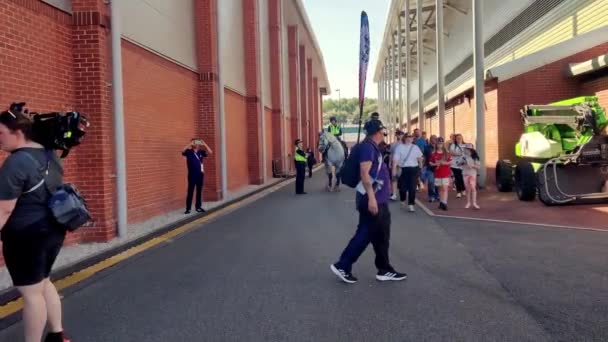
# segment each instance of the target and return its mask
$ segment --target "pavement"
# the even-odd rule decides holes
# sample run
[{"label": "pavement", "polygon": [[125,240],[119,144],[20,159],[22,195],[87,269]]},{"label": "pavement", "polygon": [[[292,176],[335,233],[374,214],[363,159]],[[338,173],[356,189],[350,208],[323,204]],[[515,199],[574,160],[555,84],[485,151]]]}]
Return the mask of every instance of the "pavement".
[{"label": "pavement", "polygon": [[[479,222],[429,217],[421,210],[414,214],[401,211],[396,203],[392,205],[391,261],[398,271],[407,272],[409,277],[405,282],[379,283],[374,279],[373,252],[370,246],[352,270],[360,281],[353,285],[341,283],[329,270],[354,232],[357,220],[352,190],[345,188],[339,193],[323,192],[323,175],[319,173],[305,185],[309,195],[294,196],[293,184],[138,255],[97,274],[80,284],[62,291],[66,329],[73,341],[460,341],[608,341],[608,233],[601,232]],[[16,324],[0,332],[0,341],[21,341],[21,324]]]},{"label": "pavement", "polygon": [[418,196],[424,205],[436,215],[454,217],[465,217],[527,223],[538,225],[547,225],[602,230],[608,231],[606,220],[608,216],[608,204],[580,205],[570,205],[555,207],[550,207],[543,204],[537,198],[533,201],[519,201],[515,192],[502,193],[497,191],[495,187],[489,187],[478,192],[478,202],[482,210],[465,209],[466,198],[457,199],[455,191],[450,191],[448,203],[449,211],[439,210],[437,204],[428,204],[427,190],[420,191]]}]

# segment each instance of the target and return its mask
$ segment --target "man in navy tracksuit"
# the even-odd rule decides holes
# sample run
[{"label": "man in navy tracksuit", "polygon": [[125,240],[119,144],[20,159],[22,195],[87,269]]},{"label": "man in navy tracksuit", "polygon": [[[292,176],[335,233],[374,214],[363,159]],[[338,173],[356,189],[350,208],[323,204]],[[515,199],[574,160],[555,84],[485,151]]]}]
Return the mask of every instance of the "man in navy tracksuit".
[{"label": "man in navy tracksuit", "polygon": [[188,184],[186,208],[185,214],[190,214],[191,210],[193,194],[196,187],[196,199],[195,208],[197,212],[201,213],[206,211],[202,208],[202,190],[204,182],[204,168],[203,159],[213,152],[205,142],[201,140],[192,139],[190,144],[185,147],[182,154],[186,158],[188,173]]}]

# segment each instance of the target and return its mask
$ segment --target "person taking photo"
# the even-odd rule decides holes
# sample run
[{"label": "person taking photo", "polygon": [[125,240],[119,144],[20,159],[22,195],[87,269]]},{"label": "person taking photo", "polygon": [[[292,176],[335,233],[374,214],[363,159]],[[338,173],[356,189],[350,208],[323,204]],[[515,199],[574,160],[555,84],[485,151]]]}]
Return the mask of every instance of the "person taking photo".
[{"label": "person taking photo", "polygon": [[194,191],[196,190],[196,197],[195,208],[197,212],[204,213],[205,211],[202,207],[202,191],[204,183],[204,159],[214,152],[210,148],[204,141],[192,138],[191,143],[184,147],[182,154],[186,159],[188,174],[188,184],[186,206],[185,214],[190,214],[191,210]]}]

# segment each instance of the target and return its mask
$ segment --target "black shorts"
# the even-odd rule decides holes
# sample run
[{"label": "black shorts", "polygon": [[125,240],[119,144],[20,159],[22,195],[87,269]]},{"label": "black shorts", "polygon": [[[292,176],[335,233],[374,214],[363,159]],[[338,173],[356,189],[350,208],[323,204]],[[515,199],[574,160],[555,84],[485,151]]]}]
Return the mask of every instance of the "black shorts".
[{"label": "black shorts", "polygon": [[[3,232],[2,237],[3,243],[2,250],[6,266],[13,282],[14,286],[26,286],[36,284],[49,277],[52,267],[59,253],[65,238],[65,232],[44,222],[27,228],[27,232]],[[39,229],[34,229],[37,225]]]}]

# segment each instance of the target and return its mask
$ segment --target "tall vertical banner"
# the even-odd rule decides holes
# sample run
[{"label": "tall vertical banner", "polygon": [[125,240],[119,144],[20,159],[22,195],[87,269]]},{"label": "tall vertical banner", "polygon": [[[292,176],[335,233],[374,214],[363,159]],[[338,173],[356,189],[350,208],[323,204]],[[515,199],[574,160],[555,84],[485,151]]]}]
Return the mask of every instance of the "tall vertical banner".
[{"label": "tall vertical banner", "polygon": [[368,17],[365,11],[362,11],[361,16],[360,42],[359,71],[359,103],[360,109],[359,126],[357,142],[358,144],[360,140],[364,103],[365,101],[365,93],[367,73],[370,51],[370,43],[369,24]]}]

